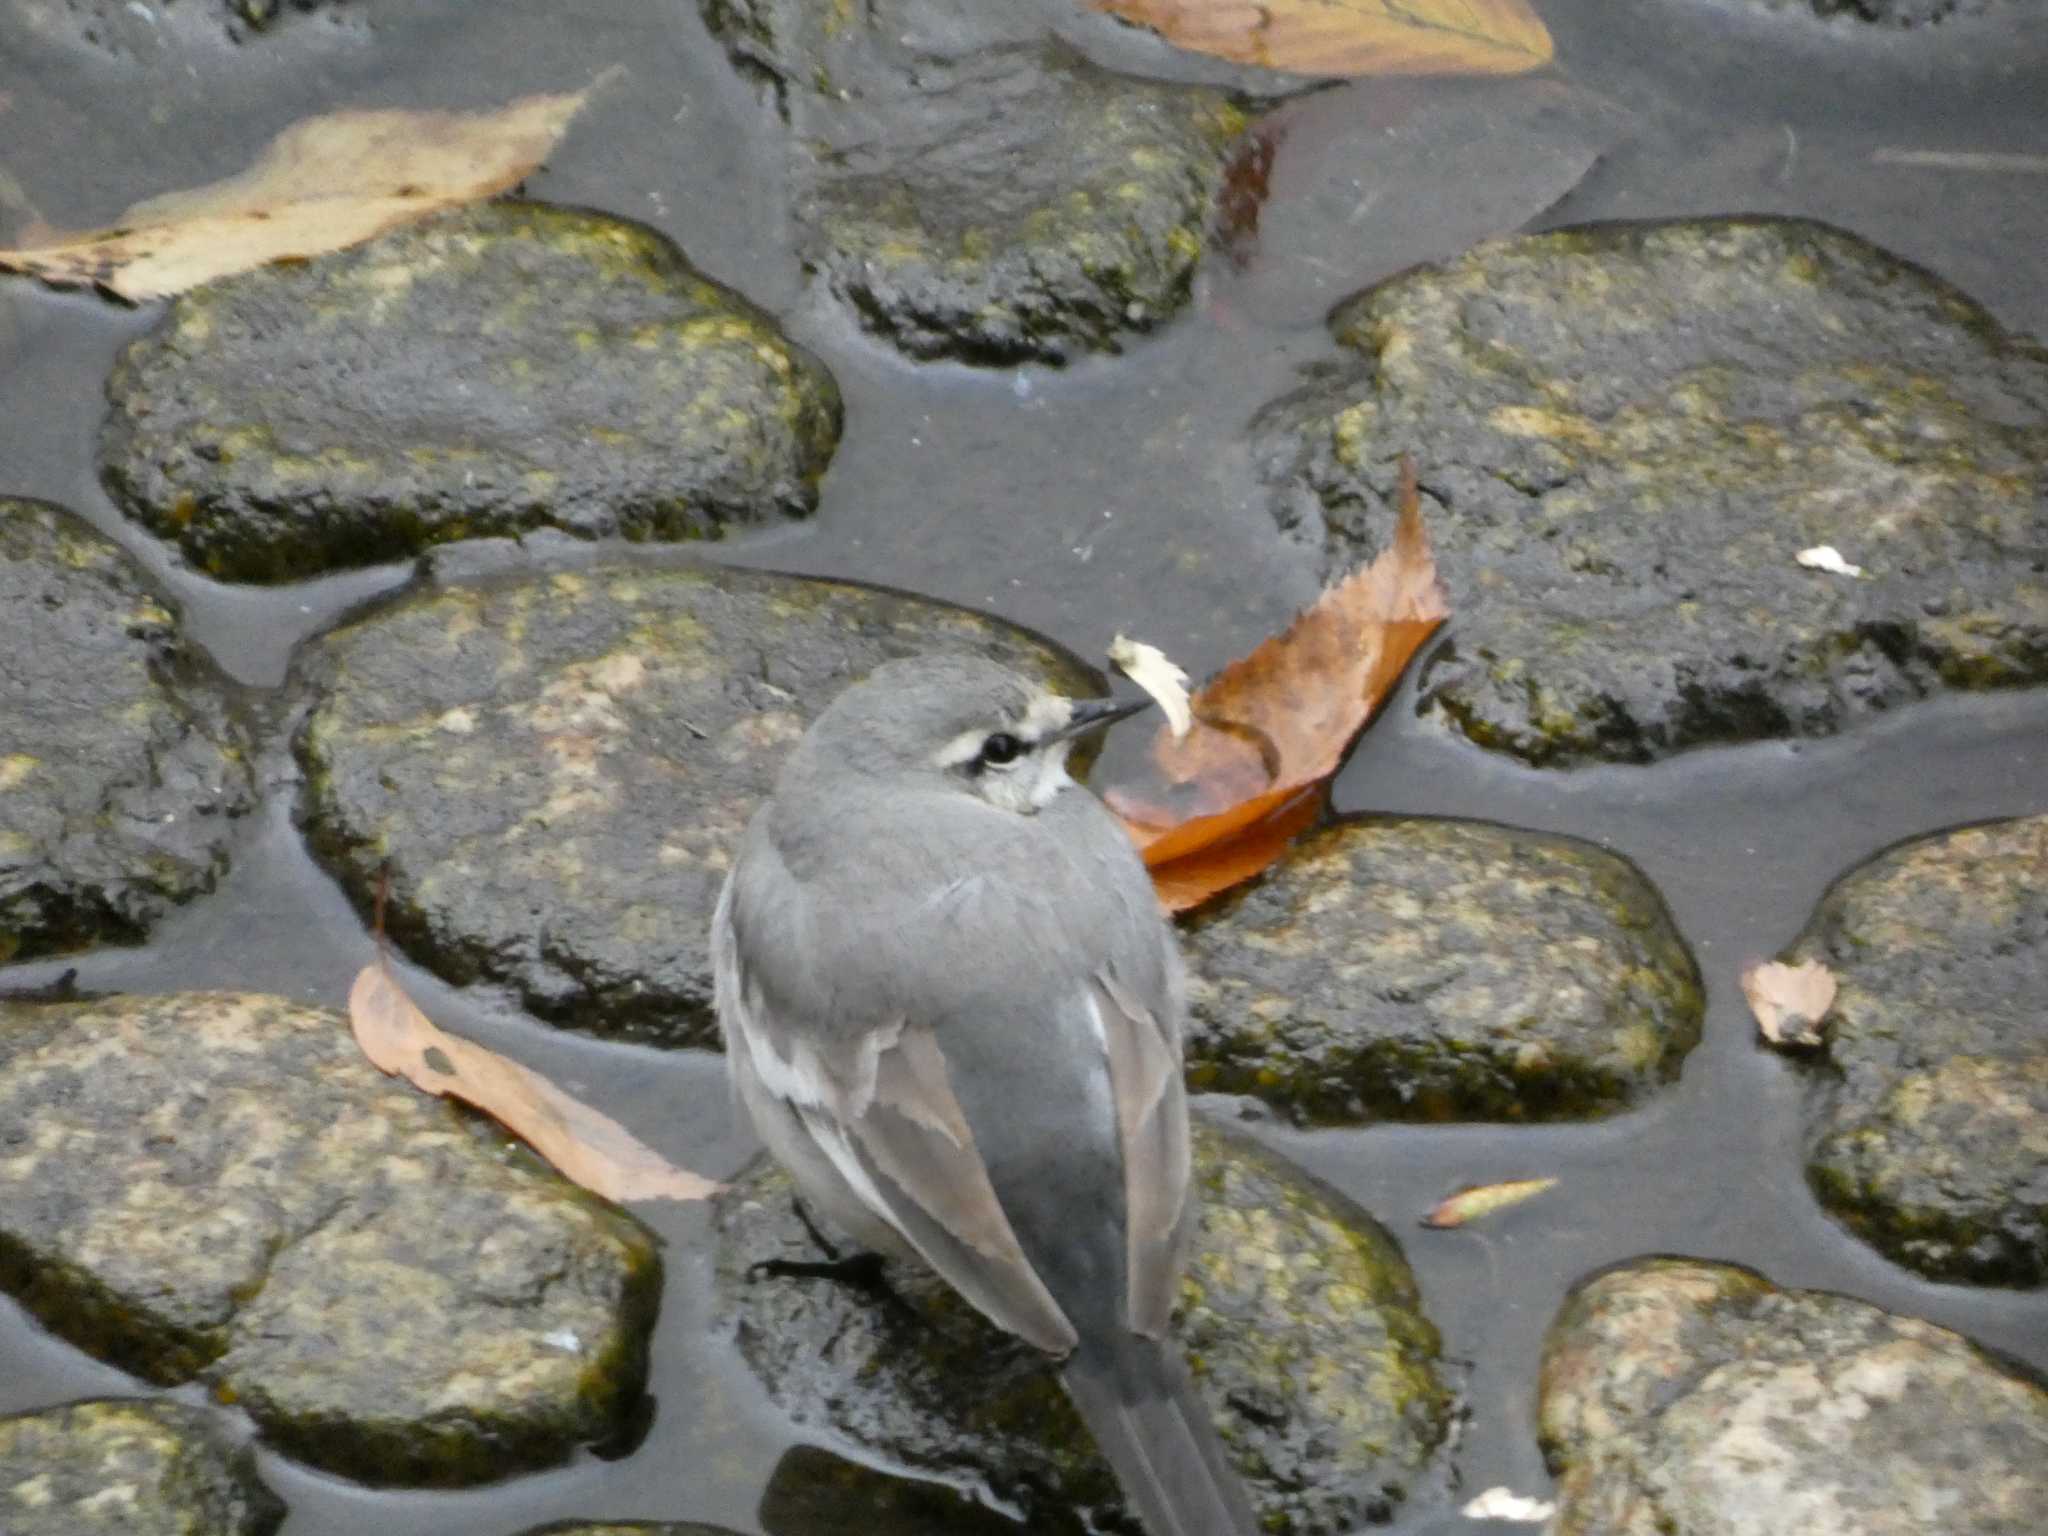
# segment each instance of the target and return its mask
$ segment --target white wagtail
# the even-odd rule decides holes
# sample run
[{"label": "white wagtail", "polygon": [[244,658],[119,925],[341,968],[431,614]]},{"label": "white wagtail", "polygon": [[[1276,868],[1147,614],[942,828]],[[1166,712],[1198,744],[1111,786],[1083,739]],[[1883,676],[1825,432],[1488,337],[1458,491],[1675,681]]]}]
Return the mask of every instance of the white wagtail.
[{"label": "white wagtail", "polygon": [[1062,1381],[1152,1536],[1247,1536],[1257,1528],[1250,1503],[1166,1333],[1192,1224],[1188,1114],[1181,1072],[1184,983],[1179,955],[1142,863],[1118,823],[1065,769],[1071,743],[1144,705],[1064,699],[986,660],[946,656],[889,663],[840,695],[807,730],[748,829],[713,918],[716,1001],[734,1085],[762,1139],[810,1204],[875,1253],[921,1259],[996,1323],[1063,1361]]}]

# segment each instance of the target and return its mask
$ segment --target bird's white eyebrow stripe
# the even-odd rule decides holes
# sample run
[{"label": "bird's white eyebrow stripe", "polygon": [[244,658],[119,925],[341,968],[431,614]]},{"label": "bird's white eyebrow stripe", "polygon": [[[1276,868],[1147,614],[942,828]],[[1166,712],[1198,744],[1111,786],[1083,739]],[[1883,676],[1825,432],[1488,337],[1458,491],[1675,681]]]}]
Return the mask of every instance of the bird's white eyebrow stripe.
[{"label": "bird's white eyebrow stripe", "polygon": [[974,760],[980,753],[989,733],[986,728],[973,728],[957,735],[942,747],[932,760],[941,768],[952,768]]}]

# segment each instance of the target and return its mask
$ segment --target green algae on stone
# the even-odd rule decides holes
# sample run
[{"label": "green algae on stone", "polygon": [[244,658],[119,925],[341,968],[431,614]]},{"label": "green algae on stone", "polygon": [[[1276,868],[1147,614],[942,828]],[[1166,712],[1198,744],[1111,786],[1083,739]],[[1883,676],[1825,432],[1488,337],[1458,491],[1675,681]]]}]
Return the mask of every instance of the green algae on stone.
[{"label": "green algae on stone", "polygon": [[593,1032],[691,1045],[715,1042],[707,930],[732,848],[807,722],[841,689],[885,660],[930,651],[975,651],[1083,696],[1105,691],[1100,675],[1048,642],[974,613],[914,597],[829,581],[679,563],[533,571],[421,591],[324,637],[302,660],[299,680],[315,701],[295,744],[308,778],[303,818],[312,847],[366,913],[389,864],[388,932],[412,957],[453,982],[505,984],[541,1017]]},{"label": "green algae on stone", "polygon": [[1966,827],[1902,844],[1848,874],[1827,893],[1789,954],[1796,960],[1819,960],[1835,973],[1840,989],[1827,1021],[1825,1057],[1814,1063],[1807,1175],[1822,1204],[1891,1258],[1936,1279],[2006,1285],[2048,1285],[2048,916],[2048,814]]},{"label": "green algae on stone", "polygon": [[224,702],[222,682],[209,661],[180,639],[177,610],[117,546],[65,511],[45,504],[0,498],[0,964],[107,943],[137,943],[166,910],[212,890],[227,868],[232,824],[254,801],[245,732]]},{"label": "green algae on stone", "polygon": [[[1379,548],[1392,525],[1398,457],[1416,456],[1433,546],[1457,617],[1451,639],[1423,665],[1424,709],[1480,744],[1537,763],[1647,761],[1696,744],[1822,734],[1943,689],[1988,689],[2048,681],[2048,355],[1943,282],[1845,233],[1802,220],[1716,219],[1595,227],[1500,240],[1394,278],[1337,310],[1333,329],[1361,358],[1267,409],[1255,431],[1281,523],[1345,568]],[[1860,580],[1801,568],[1797,553],[1827,543],[1865,571]]]},{"label": "green algae on stone", "polygon": [[1125,79],[1102,70],[1048,34],[1029,6],[991,6],[956,0],[702,0],[707,18],[743,70],[771,81],[790,130],[791,178],[802,259],[869,328],[913,356],[990,364],[1064,360],[1075,351],[1116,351],[1120,334],[1152,329],[1187,302],[1196,265],[1209,242],[1214,202],[1246,119],[1220,90]]},{"label": "green algae on stone", "polygon": [[840,430],[840,402],[830,375],[748,302],[699,274],[666,239],[645,227],[581,210],[503,201],[450,213],[329,256],[223,279],[178,298],[157,330],[131,344],[113,373],[100,451],[103,479],[126,512],[177,544],[195,567],[226,580],[279,581],[406,556],[453,539],[554,527],[579,536],[667,540],[718,537],[730,526],[809,512]]},{"label": "green algae on stone", "polygon": [[12,1536],[267,1536],[280,1524],[285,1507],[255,1476],[249,1451],[231,1441],[213,1412],[178,1402],[101,1398],[0,1418],[0,1530]]},{"label": "green algae on stone", "polygon": [[560,1179],[499,1132],[374,1070],[358,1053],[343,1016],[267,996],[188,994],[50,1005],[0,1001],[0,1284],[61,1338],[159,1384],[199,1379],[250,1414],[269,1443],[295,1457],[366,1482],[454,1487],[560,1461],[580,1445],[613,1443],[635,1426],[661,1272],[653,1237],[631,1217]]},{"label": "green algae on stone", "polygon": [[834,1453],[820,1446],[797,1444],[779,1457],[762,1494],[756,1517],[761,1528],[773,1536],[844,1536],[850,1510],[861,1510],[864,1526],[888,1536],[1017,1536],[1019,1525],[952,1483],[905,1477]]},{"label": "green algae on stone", "polygon": [[2048,1501],[2048,1392],[2038,1380],[2016,1374],[1956,1333],[1837,1294],[1777,1288],[1752,1271],[1702,1260],[1648,1258],[1602,1274],[1573,1292],[1551,1326],[1539,1376],[1540,1435],[1559,1486],[1554,1536],[1963,1536],[2037,1536]]},{"label": "green algae on stone", "polygon": [[1301,1119],[1546,1120],[1596,1116],[1630,1106],[1674,1078],[1699,1034],[1703,1004],[1696,968],[1654,888],[1626,861],[1578,840],[1470,822],[1403,817],[1346,820],[1302,838],[1260,879],[1199,912],[1183,931],[1190,968],[1189,1082],[1195,1088],[1254,1094]]},{"label": "green algae on stone", "polygon": [[[1439,1343],[1396,1242],[1367,1215],[1274,1155],[1197,1120],[1194,1165],[1201,1214],[1173,1332],[1272,1536],[1349,1531],[1366,1520],[1386,1520],[1412,1491],[1437,1479],[1434,1459],[1450,1427],[1453,1400],[1438,1375]],[[888,1281],[901,1305],[835,1282],[747,1278],[748,1265],[764,1258],[817,1256],[793,1211],[787,1178],[762,1164],[715,1203],[719,1305],[735,1330],[739,1349],[779,1408],[805,1426],[846,1436],[876,1455],[921,1475],[982,1482],[1035,1531],[1129,1530],[1113,1480],[1060,1388],[1048,1357],[995,1329],[931,1274],[897,1264]]]}]

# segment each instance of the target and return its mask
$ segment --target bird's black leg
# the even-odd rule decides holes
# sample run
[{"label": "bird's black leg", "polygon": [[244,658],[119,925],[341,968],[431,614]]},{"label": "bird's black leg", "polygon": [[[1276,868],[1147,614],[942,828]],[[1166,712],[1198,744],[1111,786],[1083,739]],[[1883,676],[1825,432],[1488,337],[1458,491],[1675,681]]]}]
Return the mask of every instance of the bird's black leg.
[{"label": "bird's black leg", "polygon": [[811,1241],[826,1257],[823,1261],[773,1259],[758,1261],[748,1266],[747,1277],[750,1282],[763,1278],[816,1278],[832,1280],[862,1289],[887,1294],[888,1290],[884,1277],[885,1257],[880,1253],[868,1251],[845,1254],[821,1232],[800,1197],[792,1196],[792,1207]]}]

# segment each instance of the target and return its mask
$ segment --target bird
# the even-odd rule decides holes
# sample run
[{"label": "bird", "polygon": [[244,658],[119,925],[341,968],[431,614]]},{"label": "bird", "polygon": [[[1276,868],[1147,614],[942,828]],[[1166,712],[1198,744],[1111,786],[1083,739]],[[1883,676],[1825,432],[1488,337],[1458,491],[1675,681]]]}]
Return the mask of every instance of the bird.
[{"label": "bird", "polygon": [[886,662],[833,698],[792,749],[742,837],[712,918],[714,997],[735,1097],[805,1203],[882,1261],[922,1260],[992,1322],[1057,1360],[1062,1384],[1150,1536],[1247,1536],[1258,1529],[1251,1503],[1168,1329],[1195,1219],[1182,1053],[1186,982],[1178,950],[1141,859],[1119,822],[1066,768],[1074,744],[1150,703],[1067,698],[981,656],[929,655]]}]

